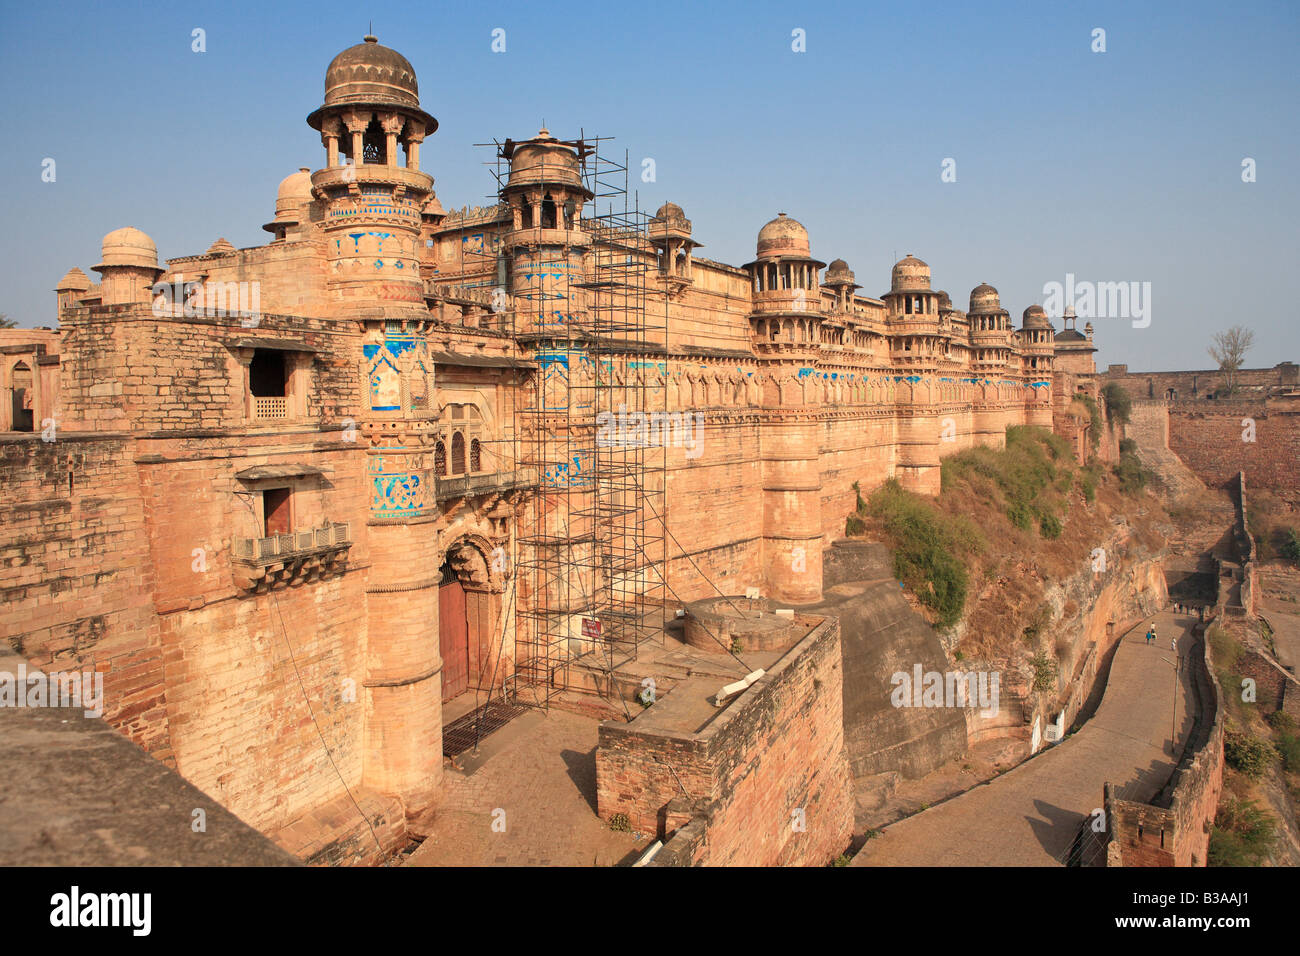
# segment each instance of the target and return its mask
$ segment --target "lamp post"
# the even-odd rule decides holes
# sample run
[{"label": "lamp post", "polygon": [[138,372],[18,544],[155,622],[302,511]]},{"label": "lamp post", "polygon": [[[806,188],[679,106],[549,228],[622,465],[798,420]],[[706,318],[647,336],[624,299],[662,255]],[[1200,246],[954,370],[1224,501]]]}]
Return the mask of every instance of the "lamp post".
[{"label": "lamp post", "polygon": [[[1172,666],[1174,670],[1173,699],[1173,713],[1171,725],[1171,759],[1176,755],[1176,735],[1179,680],[1181,658],[1177,657],[1172,661],[1163,657],[1161,659]],[[1174,644],[1176,650],[1176,638]]]}]

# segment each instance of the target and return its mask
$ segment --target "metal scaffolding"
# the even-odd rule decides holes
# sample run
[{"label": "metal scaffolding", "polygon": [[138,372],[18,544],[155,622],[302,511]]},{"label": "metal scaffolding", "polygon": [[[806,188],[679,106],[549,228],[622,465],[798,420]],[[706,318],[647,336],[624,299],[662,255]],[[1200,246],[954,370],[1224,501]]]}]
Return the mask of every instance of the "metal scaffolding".
[{"label": "metal scaffolding", "polygon": [[[630,192],[628,158],[612,159],[602,138],[583,136],[565,143],[578,157],[583,185],[593,196],[573,225],[577,233],[558,241],[556,229],[515,230],[511,243],[482,242],[484,264],[475,270],[485,283],[510,290],[510,306],[492,317],[497,327],[530,352],[538,369],[515,405],[509,459],[536,481],[535,491],[518,525],[514,571],[516,638],[514,701],[544,707],[571,686],[616,694],[615,672],[637,656],[639,644],[663,640],[663,577],[666,451],[663,442],[651,443],[647,425],[653,412],[666,413],[666,319],[647,314],[647,275],[656,268],[656,252],[646,236],[649,219]],[[510,144],[491,143],[498,202],[508,205]],[[607,679],[590,681],[593,670]]]}]

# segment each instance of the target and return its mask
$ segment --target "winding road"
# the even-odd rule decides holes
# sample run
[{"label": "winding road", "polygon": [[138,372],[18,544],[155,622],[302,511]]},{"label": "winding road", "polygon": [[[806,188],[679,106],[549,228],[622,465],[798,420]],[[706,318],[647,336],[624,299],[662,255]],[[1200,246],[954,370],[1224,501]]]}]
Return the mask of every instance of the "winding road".
[{"label": "winding road", "polygon": [[1166,611],[1154,617],[1159,639],[1148,647],[1144,636],[1151,618],[1124,634],[1115,652],[1104,697],[1096,713],[1074,736],[1045,750],[1006,773],[930,809],[888,826],[870,840],[851,862],[856,866],[1063,866],[1083,820],[1102,804],[1104,783],[1113,783],[1128,799],[1148,800],[1165,785],[1174,767],[1170,744],[1176,694],[1179,744],[1191,727],[1194,702],[1184,663],[1176,692],[1170,640],[1177,633],[1178,655],[1184,659],[1199,644],[1190,636],[1196,617]]}]

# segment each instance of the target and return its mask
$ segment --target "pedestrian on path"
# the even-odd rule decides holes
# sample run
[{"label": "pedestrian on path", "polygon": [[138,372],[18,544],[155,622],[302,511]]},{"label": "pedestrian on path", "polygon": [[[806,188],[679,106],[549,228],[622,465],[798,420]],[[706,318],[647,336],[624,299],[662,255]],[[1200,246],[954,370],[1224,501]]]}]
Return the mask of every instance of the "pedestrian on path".
[{"label": "pedestrian on path", "polygon": [[1154,637],[1154,628],[1150,626],[1145,636],[1145,641],[1148,646],[1150,645]]}]

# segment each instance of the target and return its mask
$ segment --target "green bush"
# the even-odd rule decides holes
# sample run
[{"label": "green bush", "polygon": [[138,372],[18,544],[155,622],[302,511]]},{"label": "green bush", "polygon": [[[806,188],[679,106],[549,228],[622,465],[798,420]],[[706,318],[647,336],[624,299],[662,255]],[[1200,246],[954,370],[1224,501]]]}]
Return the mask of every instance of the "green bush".
[{"label": "green bush", "polygon": [[1281,755],[1284,767],[1287,772],[1293,773],[1300,772],[1300,737],[1292,733],[1282,731],[1279,735],[1276,749]]},{"label": "green bush", "polygon": [[846,536],[859,536],[865,533],[865,522],[858,514],[851,514],[846,520]]},{"label": "green bush", "polygon": [[1272,729],[1284,733],[1288,733],[1294,730],[1296,725],[1294,718],[1290,714],[1280,710],[1266,716],[1266,721]]},{"label": "green bush", "polygon": [[1224,741],[1225,761],[1231,767],[1251,779],[1256,780],[1263,776],[1276,751],[1270,742],[1245,733],[1229,731],[1225,734]]},{"label": "green bush", "polygon": [[1062,532],[1062,525],[1059,519],[1053,514],[1043,514],[1040,519],[1040,532],[1044,538],[1051,539],[1059,538]]},{"label": "green bush", "polygon": [[1227,796],[1220,802],[1210,836],[1208,861],[1209,866],[1259,866],[1266,858],[1275,838],[1275,820],[1253,802]]},{"label": "green bush", "polygon": [[1300,564],[1300,538],[1294,528],[1287,528],[1284,532],[1284,536],[1282,545],[1280,549],[1281,556],[1286,559]]},{"label": "green bush", "polygon": [[1109,417],[1112,423],[1128,424],[1131,416],[1131,399],[1127,392],[1118,383],[1110,382],[1103,387],[1101,394]]},{"label": "green bush", "polygon": [[968,449],[944,460],[941,465],[941,488],[954,491],[959,479],[965,478],[974,486],[986,486],[994,490],[1011,524],[1028,532],[1051,509],[1044,504],[1044,495],[1050,489],[1065,492],[1073,483],[1073,454],[1068,442],[1046,429],[1035,426],[1013,426],[1006,430],[1006,447],[1001,450],[984,447]]},{"label": "green bush", "polygon": [[1100,464],[1094,459],[1080,471],[1079,478],[1080,488],[1088,504],[1094,502],[1096,497],[1096,489],[1102,473]]},{"label": "green bush", "polygon": [[1090,445],[1093,453],[1099,449],[1102,426],[1102,416],[1097,402],[1089,395],[1085,393],[1080,393],[1075,396],[1088,410],[1090,419]]},{"label": "green bush", "polygon": [[1056,688],[1058,669],[1058,662],[1043,654],[1038,654],[1030,662],[1034,670],[1033,690],[1038,691],[1050,691]]},{"label": "green bush", "polygon": [[1113,470],[1119,481],[1121,491],[1130,495],[1139,493],[1144,489],[1150,478],[1151,473],[1143,467],[1136,453],[1136,443],[1129,439],[1123,439],[1120,444],[1120,458],[1118,464],[1114,466]]},{"label": "green bush", "polygon": [[930,502],[904,490],[892,478],[873,493],[868,503],[869,513],[881,521],[894,549],[894,570],[896,577],[911,589],[923,605],[936,612],[941,626],[948,627],[958,620],[964,607],[968,588],[968,572],[962,559],[983,549],[983,540],[979,532],[968,520],[947,517]]}]

